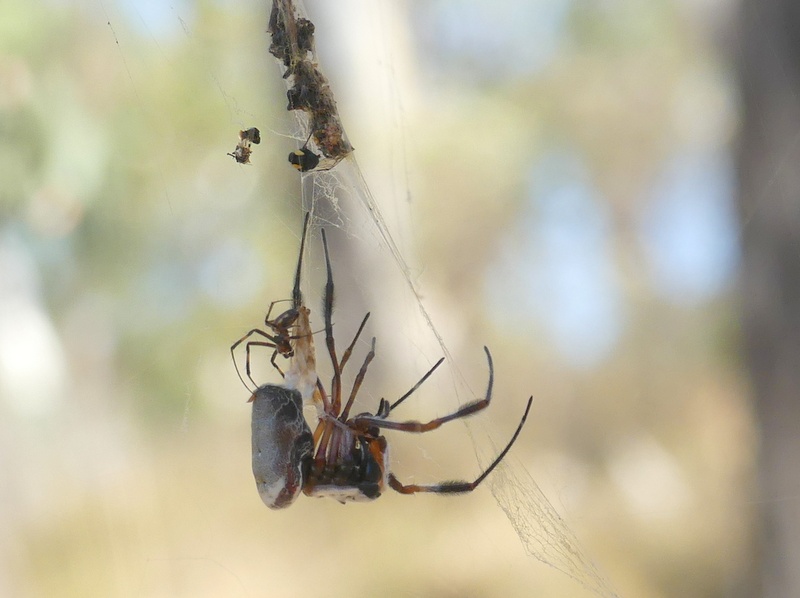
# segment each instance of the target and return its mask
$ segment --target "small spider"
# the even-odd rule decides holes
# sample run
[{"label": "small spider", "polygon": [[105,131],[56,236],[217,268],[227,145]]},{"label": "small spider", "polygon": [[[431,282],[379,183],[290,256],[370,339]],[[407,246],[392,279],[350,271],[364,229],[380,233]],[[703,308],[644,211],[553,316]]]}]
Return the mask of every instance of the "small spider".
[{"label": "small spider", "polygon": [[[294,357],[295,349],[292,342],[306,336],[305,330],[296,335],[291,334],[290,329],[295,326],[299,319],[307,322],[308,317],[307,310],[302,304],[302,295],[300,289],[300,281],[304,248],[310,213],[306,213],[301,240],[300,250],[292,295],[292,307],[270,321],[270,315],[275,304],[285,300],[273,301],[269,306],[265,319],[265,325],[271,330],[272,334],[260,329],[252,329],[245,335],[231,346],[231,353],[237,374],[242,382],[247,386],[238,367],[234,352],[239,345],[247,340],[245,345],[246,353],[246,375],[255,388],[259,387],[252,378],[250,361],[251,355],[251,347],[257,346],[268,347],[274,349],[270,362],[284,378],[284,373],[275,361],[278,354],[282,355],[286,358]],[[266,341],[247,341],[254,334],[263,337]]]},{"label": "small spider", "polygon": [[250,162],[249,158],[252,153],[251,144],[260,144],[261,139],[259,129],[253,127],[243,131],[239,131],[239,141],[234,151],[227,154],[235,159],[237,163],[244,164],[249,164]]},{"label": "small spider", "polygon": [[402,484],[387,468],[388,444],[380,429],[420,433],[436,429],[447,422],[473,414],[488,407],[491,399],[494,375],[491,354],[485,347],[489,368],[489,381],[485,397],[464,405],[453,413],[424,423],[416,421],[395,422],[387,419],[394,409],[420,387],[442,362],[443,357],[407,392],[392,404],[381,398],[376,414],[362,413],[351,417],[350,412],[369,365],[375,355],[375,337],[371,343],[371,348],[356,376],[347,401],[342,408],[342,371],[347,362],[368,318],[367,314],[342,358],[338,359],[332,329],[334,287],[325,231],[321,230],[327,275],[324,297],[325,340],[333,369],[330,397],[326,394],[321,382],[317,378],[317,392],[321,396],[322,412],[313,435],[302,413],[302,397],[297,390],[269,384],[258,388],[249,400],[253,403],[252,434],[252,466],[260,497],[268,507],[276,509],[290,506],[302,490],[307,496],[332,497],[340,502],[373,500],[379,497],[387,485],[399,493],[410,494],[421,492],[450,494],[471,492],[491,473],[509,451],[520,433],[531,407],[532,397],[528,401],[520,422],[510,440],[490,465],[473,481],[451,481],[430,485]]}]

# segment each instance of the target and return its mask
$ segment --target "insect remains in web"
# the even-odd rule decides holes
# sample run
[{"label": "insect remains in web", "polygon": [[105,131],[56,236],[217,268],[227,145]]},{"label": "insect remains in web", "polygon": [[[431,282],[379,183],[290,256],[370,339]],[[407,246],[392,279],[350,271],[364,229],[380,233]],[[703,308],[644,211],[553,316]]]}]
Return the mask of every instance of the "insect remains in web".
[{"label": "insect remains in web", "polygon": [[389,487],[403,495],[423,492],[450,494],[471,492],[498,466],[516,441],[524,425],[532,403],[531,397],[512,437],[490,465],[474,481],[450,481],[429,485],[403,484],[388,468],[388,444],[381,429],[418,433],[433,431],[448,422],[475,414],[489,406],[492,396],[494,372],[490,351],[484,346],[489,368],[488,388],[484,397],[464,405],[454,412],[427,422],[388,420],[389,416],[428,379],[444,360],[440,359],[410,390],[392,403],[382,398],[375,413],[349,414],[375,354],[375,338],[355,378],[347,400],[343,403],[342,373],[369,318],[368,312],[340,360],[337,354],[332,321],[334,286],[326,235],[321,230],[327,277],[324,294],[324,314],[325,344],[332,364],[333,372],[329,396],[318,378],[315,387],[323,407],[313,435],[302,413],[303,398],[298,390],[276,385],[263,385],[252,394],[252,467],[260,497],[268,507],[277,509],[289,506],[301,492],[314,497],[330,497],[342,502],[375,500]]},{"label": "insect remains in web", "polygon": [[310,134],[302,149],[289,154],[289,162],[301,172],[330,169],[354,150],[345,134],[330,85],[318,66],[315,55],[314,40],[315,26],[310,20],[299,17],[292,0],[274,0],[270,16],[268,30],[273,38],[269,50],[279,61],[283,70],[283,77],[287,82],[287,110],[300,112]]},{"label": "insect remains in web", "polygon": [[307,144],[300,148],[290,153],[288,157],[288,160],[292,166],[301,172],[307,172],[316,169],[320,162],[320,155],[316,154],[308,148]]},{"label": "insect remains in web", "polygon": [[261,140],[259,128],[253,127],[239,132],[239,141],[234,151],[226,155],[233,157],[237,163],[244,164],[250,164],[250,157],[252,153],[251,144],[260,144]]},{"label": "insect remains in web", "polygon": [[[307,310],[302,304],[302,294],[300,290],[300,281],[305,243],[310,214],[308,212],[305,217],[291,301],[293,306],[271,320],[270,316],[275,305],[285,300],[273,301],[269,306],[265,319],[265,325],[271,332],[260,329],[252,329],[231,346],[231,354],[238,377],[249,391],[250,389],[242,376],[235,355],[235,351],[241,344],[245,342],[245,371],[247,379],[251,382],[254,388],[259,388],[253,379],[251,371],[251,347],[265,347],[274,349],[270,361],[271,365],[285,378],[284,372],[276,362],[277,355],[281,355],[285,358],[292,358],[295,354],[295,346],[294,342],[305,337],[308,333],[304,330],[297,334],[293,333],[299,319],[307,321]],[[262,340],[248,340],[255,335]]]}]

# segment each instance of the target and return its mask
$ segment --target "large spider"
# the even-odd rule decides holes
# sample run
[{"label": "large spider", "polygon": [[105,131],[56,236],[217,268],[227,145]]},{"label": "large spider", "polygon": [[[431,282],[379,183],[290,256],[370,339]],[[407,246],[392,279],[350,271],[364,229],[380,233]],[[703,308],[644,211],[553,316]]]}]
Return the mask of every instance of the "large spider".
[{"label": "large spider", "polygon": [[493,365],[490,351],[484,346],[489,366],[489,381],[485,397],[466,404],[453,413],[424,423],[416,421],[397,422],[388,420],[389,415],[423,383],[444,360],[439,360],[412,388],[393,403],[381,398],[376,414],[362,413],[351,417],[350,412],[369,365],[375,355],[375,339],[355,379],[347,401],[342,408],[342,372],[370,314],[365,316],[353,340],[339,361],[332,330],[334,284],[325,231],[321,230],[327,274],[324,296],[325,339],[333,370],[330,397],[318,378],[316,384],[322,407],[322,412],[313,435],[302,413],[303,400],[299,391],[283,386],[265,385],[258,388],[249,400],[253,402],[252,429],[252,466],[260,496],[268,507],[276,509],[289,506],[302,491],[309,496],[329,496],[341,502],[374,500],[379,497],[387,485],[396,491],[405,494],[424,492],[450,494],[471,492],[493,471],[514,444],[526,420],[532,401],[532,396],[512,437],[495,459],[474,481],[451,481],[430,485],[402,484],[387,468],[388,446],[380,428],[419,433],[433,430],[447,422],[476,413],[489,406],[493,384]]},{"label": "large spider", "polygon": [[286,300],[273,301],[269,306],[265,319],[265,325],[272,330],[272,334],[260,329],[253,329],[234,343],[231,347],[231,354],[237,374],[242,383],[249,389],[240,372],[235,356],[235,350],[242,343],[255,334],[267,340],[263,341],[249,341],[245,344],[246,354],[245,369],[247,377],[256,389],[258,386],[252,378],[250,361],[251,355],[251,347],[262,346],[274,349],[269,363],[285,378],[284,373],[275,361],[278,354],[282,355],[286,358],[294,357],[295,351],[292,341],[305,337],[305,331],[298,335],[292,335],[289,328],[296,327],[298,319],[303,320],[303,315],[302,296],[300,289],[300,281],[304,248],[310,213],[305,216],[298,261],[291,301],[293,306],[270,321],[270,315],[274,306],[278,303]]}]

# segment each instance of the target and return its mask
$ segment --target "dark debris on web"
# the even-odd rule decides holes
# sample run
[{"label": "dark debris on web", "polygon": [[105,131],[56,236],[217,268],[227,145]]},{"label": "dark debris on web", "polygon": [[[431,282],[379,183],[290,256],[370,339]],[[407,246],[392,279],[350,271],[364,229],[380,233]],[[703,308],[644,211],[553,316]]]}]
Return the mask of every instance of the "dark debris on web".
[{"label": "dark debris on web", "polygon": [[273,0],[268,30],[273,40],[268,51],[280,61],[284,70],[283,77],[288,83],[287,97],[288,101],[287,110],[303,112],[307,119],[309,134],[307,141],[299,151],[306,155],[314,155],[315,159],[301,161],[289,159],[293,166],[302,172],[329,169],[353,151],[342,126],[333,94],[327,79],[320,70],[316,61],[314,37],[315,27],[310,20],[298,16],[293,0]]}]

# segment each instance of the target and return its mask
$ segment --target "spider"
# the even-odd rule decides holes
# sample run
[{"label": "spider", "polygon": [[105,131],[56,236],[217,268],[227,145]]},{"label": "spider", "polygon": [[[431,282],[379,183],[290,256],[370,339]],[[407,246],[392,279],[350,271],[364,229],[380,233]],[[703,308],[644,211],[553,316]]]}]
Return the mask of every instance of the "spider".
[{"label": "spider", "polygon": [[299,319],[307,320],[307,314],[302,314],[303,310],[307,310],[302,304],[302,295],[300,289],[300,280],[304,248],[310,213],[306,213],[301,240],[300,250],[292,295],[292,307],[270,320],[271,311],[277,303],[287,300],[273,301],[269,306],[265,319],[265,325],[271,330],[272,334],[260,329],[252,329],[245,335],[231,346],[231,354],[237,374],[242,382],[247,387],[239,369],[234,354],[237,347],[255,334],[263,337],[266,341],[249,341],[245,343],[246,353],[246,375],[254,387],[258,387],[251,375],[250,355],[251,347],[256,346],[274,348],[270,361],[271,365],[285,378],[284,373],[275,361],[279,353],[286,358],[294,357],[295,349],[291,342],[303,338],[306,334],[292,335],[289,329],[295,326]]},{"label": "spider", "polygon": [[451,494],[471,492],[492,472],[509,451],[519,435],[529,413],[533,397],[529,399],[520,421],[510,440],[490,465],[473,481],[450,481],[429,485],[404,484],[388,471],[388,444],[380,429],[420,433],[431,431],[450,421],[471,415],[488,407],[491,400],[494,372],[489,348],[484,347],[489,367],[489,381],[485,397],[462,406],[454,412],[425,423],[416,421],[395,422],[387,419],[392,412],[427,380],[445,359],[440,359],[412,388],[393,403],[381,398],[377,411],[350,416],[350,411],[375,353],[375,338],[355,379],[346,403],[342,406],[342,372],[369,317],[368,312],[347,349],[338,360],[332,329],[334,286],[326,236],[323,228],[322,235],[327,275],[324,296],[325,341],[333,369],[330,397],[326,394],[321,382],[317,378],[317,390],[321,397],[323,411],[313,435],[302,413],[302,397],[298,391],[283,386],[265,385],[253,392],[252,445],[253,472],[262,501],[270,508],[279,509],[291,505],[301,491],[309,496],[333,498],[341,502],[374,500],[380,496],[387,485],[403,495],[424,492]]}]

